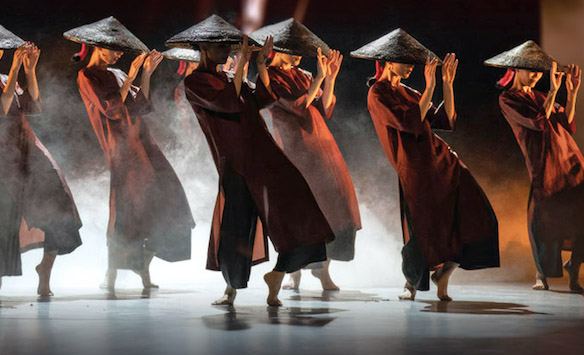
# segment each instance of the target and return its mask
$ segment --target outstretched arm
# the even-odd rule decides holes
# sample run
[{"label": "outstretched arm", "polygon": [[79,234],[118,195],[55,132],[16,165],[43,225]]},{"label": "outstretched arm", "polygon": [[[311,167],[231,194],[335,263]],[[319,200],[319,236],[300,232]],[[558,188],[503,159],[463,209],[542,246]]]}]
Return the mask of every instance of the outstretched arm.
[{"label": "outstretched arm", "polygon": [[331,106],[333,102],[334,92],[334,88],[336,80],[337,75],[338,75],[343,58],[339,51],[335,50],[330,50],[328,58],[328,72],[324,81],[324,88],[322,98],[323,106],[326,113]]},{"label": "outstretched arm", "polygon": [[142,73],[140,89],[146,99],[149,99],[150,83],[151,76],[163,59],[163,55],[154,49],[146,58],[143,63],[143,69]]},{"label": "outstretched arm", "polygon": [[321,86],[324,79],[327,74],[328,69],[327,64],[327,59],[322,53],[321,48],[318,48],[317,61],[317,75],[314,79],[310,87],[309,87],[306,99],[305,106],[307,109],[311,105],[319,91]]},{"label": "outstretched arm", "polygon": [[558,91],[561,84],[562,78],[564,74],[563,72],[557,72],[557,63],[553,61],[552,66],[550,73],[550,90],[543,105],[545,110],[546,118],[549,119],[553,111],[556,97]]},{"label": "outstretched arm", "polygon": [[442,69],[443,91],[444,109],[447,116],[450,122],[450,126],[454,128],[454,119],[456,114],[454,101],[453,82],[455,78],[458,64],[458,59],[456,59],[456,55],[453,53],[448,53],[445,58],[443,64]]},{"label": "outstretched arm", "polygon": [[128,75],[126,79],[120,89],[120,93],[123,103],[126,99],[132,85],[137,76],[139,71],[143,64],[147,54],[143,53],[138,56],[132,61]]},{"label": "outstretched arm", "polygon": [[273,37],[269,36],[260,50],[257,56],[256,61],[258,72],[258,76],[261,81],[270,94],[273,95],[272,88],[271,90],[269,76],[266,65],[266,61],[272,50],[273,46]]},{"label": "outstretched arm", "polygon": [[29,94],[33,101],[37,101],[39,98],[39,92],[38,83],[36,75],[36,68],[39,58],[40,54],[40,50],[31,42],[27,49],[23,58],[23,64],[26,77],[27,81],[27,89]]}]

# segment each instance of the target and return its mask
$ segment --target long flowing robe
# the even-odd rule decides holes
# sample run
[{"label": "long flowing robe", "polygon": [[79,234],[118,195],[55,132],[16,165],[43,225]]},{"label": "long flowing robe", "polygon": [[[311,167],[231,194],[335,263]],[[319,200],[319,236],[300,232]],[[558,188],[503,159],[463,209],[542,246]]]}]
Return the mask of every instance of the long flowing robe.
[{"label": "long flowing robe", "polygon": [[534,90],[529,94],[520,90],[507,90],[500,95],[499,102],[502,113],[510,125],[524,156],[531,183],[531,189],[528,205],[528,230],[536,266],[539,272],[548,277],[561,277],[563,273],[561,255],[561,250],[572,250],[572,259],[581,261],[584,257],[584,218],[582,218],[584,209],[584,157],[571,135],[576,131],[575,120],[569,123],[563,106],[556,104],[547,120],[543,103],[547,97],[541,92]]},{"label": "long flowing robe", "polygon": [[[44,248],[45,252],[70,253],[82,244],[79,231],[82,225],[72,196],[62,172],[49,152],[33,132],[25,115],[41,114],[40,100],[34,101],[28,93],[17,84],[14,98],[6,116],[0,102],[0,270],[0,276],[22,275],[20,253],[35,248]],[[0,75],[0,91],[5,87],[8,76]]]},{"label": "long flowing robe", "polygon": [[309,184],[336,237],[335,241],[327,245],[327,255],[329,259],[347,261],[354,259],[355,232],[361,228],[361,223],[358,204],[352,180],[347,166],[332,134],[322,116],[331,119],[336,101],[336,96],[329,108],[325,110],[321,97],[321,89],[310,106],[306,107],[308,92],[313,80],[309,73],[295,67],[287,70],[271,66],[268,69],[272,90],[280,97],[269,109],[273,122],[274,138],[290,160],[298,168]]},{"label": "long flowing robe", "polygon": [[377,82],[371,86],[368,96],[368,107],[381,143],[390,162],[396,171],[399,179],[403,234],[405,244],[402,252],[404,273],[409,282],[422,290],[428,289],[428,279],[422,267],[431,268],[448,261],[456,261],[465,269],[479,269],[499,266],[498,225],[494,212],[486,196],[463,163],[447,143],[433,133],[432,129],[453,129],[442,105],[430,108],[422,123],[419,105],[420,93],[402,84],[394,89],[388,81]]},{"label": "long flowing robe", "polygon": [[125,269],[143,269],[144,249],[155,253],[157,257],[170,262],[191,259],[191,230],[195,224],[182,186],[175,172],[151,136],[143,116],[152,112],[151,104],[137,87],[132,86],[124,102],[121,97],[120,89],[127,76],[122,70],[109,68],[105,70],[94,67],[87,67],[79,71],[78,82],[80,93],[86,107],[93,129],[104,152],[111,173],[110,192],[110,212],[107,232],[110,267]]},{"label": "long flowing robe", "polygon": [[[334,239],[334,235],[303,177],[275,143],[259,113],[259,109],[273,102],[276,98],[259,82],[255,91],[243,82],[240,96],[236,94],[235,86],[225,73],[209,72],[197,70],[185,79],[186,96],[191,104],[206,138],[219,174],[219,188],[213,218],[207,264],[207,269],[221,270],[219,254],[220,245],[226,241],[233,229],[247,230],[253,240],[248,245],[238,245],[238,254],[246,256],[256,264],[268,259],[266,235],[270,237],[276,251],[288,261],[284,271],[292,271],[309,263],[325,260],[324,243]],[[234,211],[226,206],[238,204],[231,200],[244,201],[247,209],[255,209],[257,215],[254,220],[246,223],[238,218],[244,211]],[[308,246],[322,246],[322,252],[311,256],[303,255]],[[291,261],[290,255],[296,255],[304,265]],[[226,193],[226,186],[233,191],[230,198]],[[239,287],[245,287],[246,279],[240,281]]]}]

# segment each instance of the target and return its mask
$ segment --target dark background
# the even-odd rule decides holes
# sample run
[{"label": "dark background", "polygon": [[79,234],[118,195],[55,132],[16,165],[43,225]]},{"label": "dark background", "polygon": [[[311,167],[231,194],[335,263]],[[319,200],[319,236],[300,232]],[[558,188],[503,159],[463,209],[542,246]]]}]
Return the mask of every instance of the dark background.
[{"label": "dark background", "polygon": [[[366,79],[374,73],[374,62],[349,58],[349,52],[400,26],[442,58],[447,52],[455,52],[460,60],[459,70],[455,83],[455,98],[458,116],[456,133],[440,133],[453,147],[469,167],[490,198],[499,217],[504,264],[518,253],[528,255],[525,216],[529,183],[523,160],[510,129],[500,114],[495,81],[503,74],[502,70],[483,66],[481,61],[530,39],[539,41],[540,23],[539,2],[534,0],[446,1],[309,1],[303,23],[332,47],[346,55],[336,87],[337,105],[333,120],[328,122],[347,161],[361,202],[399,234],[399,221],[388,220],[388,216],[398,208],[396,177],[379,144],[367,110],[366,99],[367,92]],[[70,57],[80,46],[62,38],[62,32],[113,15],[152,49],[164,50],[164,40],[215,12],[236,25],[240,23],[240,1],[209,1],[145,0],[84,2],[80,1],[5,1],[1,6],[0,23],[24,39],[34,41],[42,50],[38,71],[45,112],[42,117],[31,120],[31,124],[69,178],[83,178],[105,169],[105,160],[90,125],[75,83],[77,72],[85,63],[72,63]],[[165,110],[176,82],[176,62],[164,61],[153,77],[153,99],[158,114],[148,119],[154,136],[164,149],[171,150],[179,146],[172,122],[175,118]],[[267,1],[265,24],[277,22],[293,16],[297,1]],[[420,90],[424,88],[422,71],[418,67],[407,84]],[[0,72],[8,73],[12,51],[6,51],[0,65]],[[132,56],[126,55],[116,66],[127,71]],[[304,58],[302,66],[314,70],[314,59]],[[434,99],[440,101],[442,87],[439,83]],[[547,90],[547,80],[544,76],[542,90]]]}]

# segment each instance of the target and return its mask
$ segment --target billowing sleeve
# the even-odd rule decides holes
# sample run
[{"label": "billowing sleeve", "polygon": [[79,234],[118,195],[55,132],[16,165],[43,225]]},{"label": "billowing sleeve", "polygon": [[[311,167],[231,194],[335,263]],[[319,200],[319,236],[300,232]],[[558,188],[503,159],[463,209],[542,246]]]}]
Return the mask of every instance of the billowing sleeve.
[{"label": "billowing sleeve", "polygon": [[555,103],[553,112],[549,118],[559,124],[571,134],[574,134],[576,130],[576,123],[574,118],[571,123],[568,122],[568,118],[565,112],[564,107],[557,103]]},{"label": "billowing sleeve", "polygon": [[457,116],[455,112],[452,125],[445,111],[443,102],[441,102],[438,107],[433,105],[428,111],[425,118],[431,125],[431,129],[454,131],[455,129],[455,124]]},{"label": "billowing sleeve", "polygon": [[420,134],[424,131],[421,119],[421,114],[418,104],[410,105],[410,106],[399,102],[388,95],[381,92],[374,85],[369,89],[368,100],[368,108],[371,115],[376,117],[376,120],[385,124],[399,131],[414,134]]},{"label": "billowing sleeve", "polygon": [[241,112],[241,104],[240,97],[237,95],[234,83],[226,80],[218,76],[210,73],[195,72],[184,79],[186,97],[192,106],[198,106],[214,112],[231,113],[236,113]]},{"label": "billowing sleeve", "polygon": [[254,92],[254,96],[258,105],[260,109],[265,108],[273,103],[279,99],[279,95],[275,92],[272,84],[272,80],[270,80],[270,85],[272,92],[268,91],[268,90],[261,79],[260,81],[259,76],[256,79],[256,86]]},{"label": "billowing sleeve", "polygon": [[113,85],[102,78],[88,74],[83,70],[78,73],[78,84],[81,95],[85,102],[94,107],[104,116],[111,120],[119,120],[124,118],[127,113],[126,108],[122,100],[119,89],[115,80],[112,82],[116,85]]},{"label": "billowing sleeve", "polygon": [[37,115],[42,113],[42,107],[40,101],[40,94],[38,100],[33,100],[30,94],[27,90],[21,88],[17,82],[15,92],[16,92],[21,111],[24,115]]},{"label": "billowing sleeve", "polygon": [[153,112],[153,108],[150,99],[147,99],[140,88],[132,85],[124,103],[125,103],[129,113],[132,116],[142,116]]},{"label": "billowing sleeve", "polygon": [[299,96],[293,94],[290,87],[286,83],[282,82],[276,77],[274,75],[270,75],[270,85],[273,91],[278,97],[278,102],[279,106],[293,114],[300,117],[304,117],[308,115],[309,111],[306,105],[308,95],[307,92],[304,94]]},{"label": "billowing sleeve", "polygon": [[536,109],[530,105],[526,105],[510,97],[505,92],[499,96],[499,104],[503,115],[508,121],[532,130],[541,131],[545,128],[546,114],[543,105],[538,109]]}]

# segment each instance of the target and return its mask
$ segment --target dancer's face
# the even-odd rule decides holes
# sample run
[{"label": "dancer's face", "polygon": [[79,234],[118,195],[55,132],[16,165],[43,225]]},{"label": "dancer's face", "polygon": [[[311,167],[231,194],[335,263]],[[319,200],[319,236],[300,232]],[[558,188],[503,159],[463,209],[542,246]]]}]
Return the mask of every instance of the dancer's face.
[{"label": "dancer's face", "polygon": [[202,56],[206,56],[209,60],[216,64],[225,64],[231,52],[231,45],[227,44],[217,43],[201,43],[200,46]]},{"label": "dancer's face", "polygon": [[278,53],[275,55],[279,56],[279,58],[282,63],[282,64],[294,66],[298,66],[302,60],[302,56],[294,55],[283,53]]},{"label": "dancer's face", "polygon": [[98,56],[100,61],[107,64],[108,65],[112,65],[116,63],[124,53],[121,51],[116,51],[103,48],[96,47],[95,49],[96,53]]},{"label": "dancer's face", "polygon": [[541,78],[543,74],[542,72],[533,71],[521,69],[518,69],[516,72],[517,79],[521,85],[522,86],[527,86],[533,88]]},{"label": "dancer's face", "polygon": [[403,79],[408,79],[411,74],[414,68],[414,65],[412,64],[392,63],[390,62],[388,63],[390,71],[394,74],[398,76]]}]

